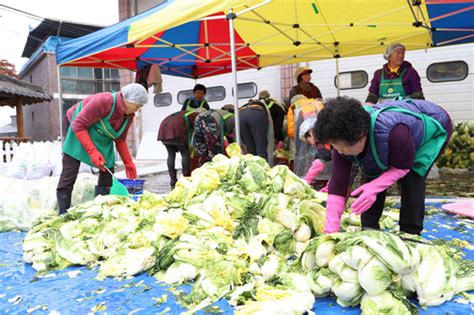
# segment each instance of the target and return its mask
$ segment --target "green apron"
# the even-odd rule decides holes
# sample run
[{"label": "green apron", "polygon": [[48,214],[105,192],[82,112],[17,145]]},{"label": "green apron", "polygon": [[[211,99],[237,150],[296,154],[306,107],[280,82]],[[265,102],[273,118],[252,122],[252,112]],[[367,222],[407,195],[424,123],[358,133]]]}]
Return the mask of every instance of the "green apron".
[{"label": "green apron", "polygon": [[[274,104],[275,105],[279,107],[285,112],[286,112],[286,108],[285,110],[284,106],[272,99],[265,99],[265,103],[268,109],[269,109],[270,111]],[[267,100],[269,101],[267,105]]]},{"label": "green apron", "polygon": [[222,116],[221,115],[220,124],[220,138],[221,148],[221,152],[225,153],[224,142],[224,136],[229,135],[228,131],[226,129],[225,122],[228,118],[233,116],[235,114],[228,112],[230,113],[227,113]]},{"label": "green apron", "polygon": [[186,137],[188,146],[189,144],[190,146],[192,137],[193,131],[193,127],[191,124],[188,116],[194,112],[186,112],[183,116],[184,122],[185,120],[186,130],[187,136]]},{"label": "green apron", "polygon": [[385,79],[385,72],[383,68],[382,70],[381,77],[381,81],[379,87],[379,102],[383,102],[387,100],[391,100],[397,97],[406,97],[406,92],[403,86],[403,78],[408,68],[404,68],[399,77],[394,79]]},{"label": "green apron", "polygon": [[[186,105],[186,111],[189,112],[193,112],[197,109],[191,106],[190,105],[191,100],[188,100],[187,104]],[[204,100],[202,100],[198,107],[199,108],[203,108],[206,101]]]},{"label": "green apron", "polygon": [[378,167],[384,171],[389,167],[382,163],[376,151],[374,129],[377,117],[381,112],[386,110],[399,112],[411,115],[423,121],[424,131],[424,135],[420,145],[416,150],[414,165],[411,169],[422,177],[426,176],[429,169],[435,161],[439,154],[447,138],[448,133],[437,120],[425,114],[417,113],[395,106],[391,106],[376,110],[370,106],[364,106],[364,109],[371,114],[371,122],[369,134],[369,142],[374,159]]},{"label": "green apron", "polygon": [[266,105],[269,110],[271,109],[274,104],[274,101],[273,100],[269,100],[271,101],[267,104]]},{"label": "green apron", "polygon": [[[125,130],[130,118],[126,118],[122,126],[118,132],[115,131],[110,124],[109,120],[115,110],[116,102],[116,93],[113,93],[113,101],[112,108],[109,114],[98,122],[92,125],[88,128],[88,132],[91,139],[106,161],[105,167],[111,168],[115,166],[114,140],[118,138]],[[84,106],[81,101],[73,113],[63,146],[63,152],[78,160],[91,166],[95,166],[91,161],[89,154],[87,153],[82,145],[77,138],[76,135],[72,129],[72,123]]]}]

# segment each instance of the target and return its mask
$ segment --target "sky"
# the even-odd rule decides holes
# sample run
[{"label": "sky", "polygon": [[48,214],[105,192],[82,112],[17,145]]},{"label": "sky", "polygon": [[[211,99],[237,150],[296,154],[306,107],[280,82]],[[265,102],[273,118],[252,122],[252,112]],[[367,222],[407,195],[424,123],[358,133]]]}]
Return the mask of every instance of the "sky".
[{"label": "sky", "polygon": [[[0,40],[2,44],[0,51],[0,59],[5,59],[14,65],[18,74],[28,59],[21,57],[28,35],[29,29],[37,26],[40,22],[42,18],[48,18],[67,21],[92,24],[102,26],[112,25],[118,21],[118,0],[23,0],[0,0]],[[0,126],[10,122],[9,115],[13,115],[16,112],[8,107],[7,110],[0,106]],[[26,12],[25,14],[5,7],[9,7]]]}]

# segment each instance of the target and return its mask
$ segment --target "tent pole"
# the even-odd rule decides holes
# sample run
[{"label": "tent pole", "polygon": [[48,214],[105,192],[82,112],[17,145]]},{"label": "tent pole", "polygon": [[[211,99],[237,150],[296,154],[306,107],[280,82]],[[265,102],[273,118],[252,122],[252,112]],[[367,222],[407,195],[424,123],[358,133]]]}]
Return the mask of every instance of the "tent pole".
[{"label": "tent pole", "polygon": [[340,75],[339,62],[339,58],[335,58],[336,60],[336,80],[337,94],[338,98],[340,95]]},{"label": "tent pole", "polygon": [[227,16],[229,23],[230,41],[231,55],[232,75],[233,79],[234,101],[234,106],[235,128],[235,138],[238,145],[241,145],[240,130],[239,114],[238,93],[237,79],[236,56],[235,46],[234,27],[234,20],[236,16],[233,12],[233,10],[231,7]]},{"label": "tent pole", "polygon": [[62,121],[62,102],[63,104],[62,95],[61,75],[60,69],[60,65],[57,66],[58,86],[58,110],[59,126],[59,130],[60,140],[62,144],[63,142],[63,133],[62,128],[63,130]]}]

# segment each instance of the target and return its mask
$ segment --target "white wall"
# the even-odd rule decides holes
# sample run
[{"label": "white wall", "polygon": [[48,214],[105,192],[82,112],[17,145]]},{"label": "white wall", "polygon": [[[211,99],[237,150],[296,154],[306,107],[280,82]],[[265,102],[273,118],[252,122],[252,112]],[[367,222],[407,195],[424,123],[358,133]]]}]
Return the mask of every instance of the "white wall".
[{"label": "white wall", "polygon": [[[422,80],[422,87],[426,99],[444,107],[450,114],[454,121],[474,120],[474,57],[474,44],[464,44],[466,45],[449,46],[425,50],[409,51],[406,52],[405,60],[409,61],[418,72]],[[365,88],[350,90],[341,90],[341,95],[346,95],[357,98],[363,102],[367,96],[371,80],[375,71],[380,68],[386,62],[381,55],[370,55],[366,56],[340,59],[340,72],[362,70],[368,72],[369,82]],[[426,74],[427,67],[431,64],[437,62],[457,61],[462,60],[468,64],[469,70],[469,74],[467,78],[462,81],[435,83],[428,81]],[[312,62],[308,65],[315,71],[312,74],[312,80],[320,89],[324,98],[333,97],[338,94],[334,85],[334,79],[336,66],[334,60],[326,60]]]},{"label": "white wall", "polygon": [[[449,112],[454,121],[474,120],[474,86],[473,81],[474,63],[473,59],[474,49],[474,44],[461,45],[406,52],[406,60],[412,63],[422,79],[422,86],[426,99],[442,106]],[[177,101],[177,92],[192,89],[197,82],[209,87],[214,86],[225,86],[227,95],[223,101],[209,103],[212,108],[219,108],[226,104],[233,103],[232,89],[233,85],[231,73],[212,77],[195,80],[164,75],[163,92],[171,92],[174,101],[170,106],[157,108],[153,103],[152,89],[150,89],[150,101],[142,110],[142,123],[144,135],[137,157],[141,159],[166,159],[167,155],[165,148],[161,143],[156,141],[159,126],[164,118],[170,114],[180,110],[181,106]],[[343,58],[339,60],[341,72],[360,70],[366,71],[369,79],[368,85],[360,89],[342,90],[340,94],[358,98],[361,102],[365,101],[374,71],[381,67],[386,62],[380,54],[359,57]],[[249,70],[238,72],[237,77],[239,83],[253,82],[257,83],[257,93],[262,90],[268,90],[273,97],[279,100],[285,96],[280,95],[280,66],[274,66],[257,70]],[[426,70],[429,65],[435,62],[457,61],[462,60],[468,64],[469,70],[469,76],[462,81],[435,83],[429,82],[426,77]],[[336,70],[335,60],[313,61],[306,65],[313,69],[312,80],[320,89],[324,98],[335,97],[337,93],[334,81]],[[249,99],[240,99],[239,105],[245,104]]]},{"label": "white wall", "polygon": [[[163,119],[170,114],[180,110],[182,105],[177,102],[177,95],[179,91],[192,89],[196,83],[204,84],[206,87],[217,86],[224,86],[226,90],[226,96],[224,100],[216,102],[209,102],[210,107],[216,109],[220,108],[226,104],[234,104],[234,99],[232,94],[233,84],[232,74],[224,74],[217,76],[195,80],[165,75],[163,77],[163,93],[170,92],[173,98],[173,102],[170,106],[164,107],[159,107],[154,106],[152,88],[149,91],[150,99],[148,104],[144,106],[141,112],[142,118],[142,128],[144,135],[137,156],[138,159],[166,159],[167,153],[164,145],[160,142],[156,141],[158,129]],[[237,73],[238,83],[256,82],[257,86],[257,93],[254,98],[258,98],[258,92],[267,89],[275,99],[280,99],[280,66],[275,66],[257,70],[246,70]],[[245,104],[249,99],[239,99],[239,105]]]}]

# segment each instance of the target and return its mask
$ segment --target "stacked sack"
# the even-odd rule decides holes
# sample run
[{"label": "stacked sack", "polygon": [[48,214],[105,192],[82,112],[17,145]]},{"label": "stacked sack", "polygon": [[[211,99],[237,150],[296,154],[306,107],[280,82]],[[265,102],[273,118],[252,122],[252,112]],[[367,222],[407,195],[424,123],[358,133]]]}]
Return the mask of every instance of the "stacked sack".
[{"label": "stacked sack", "polygon": [[[61,143],[58,141],[52,142],[48,141],[46,142],[22,143],[16,149],[11,163],[7,164],[5,176],[20,179],[38,179],[50,176],[60,176],[62,169],[62,150]],[[91,173],[91,168],[83,163],[81,165],[80,172],[84,172]]]},{"label": "stacked sack", "polygon": [[[0,232],[15,230],[28,231],[35,221],[45,215],[57,213],[56,187],[62,170],[62,150],[60,141],[50,142],[21,143],[16,149],[11,163],[1,164],[0,171],[0,221]],[[72,206],[94,199],[94,187],[97,181],[96,176],[91,174],[91,168],[85,164],[81,164],[80,172],[85,174],[79,174],[74,187],[72,199]]]}]

